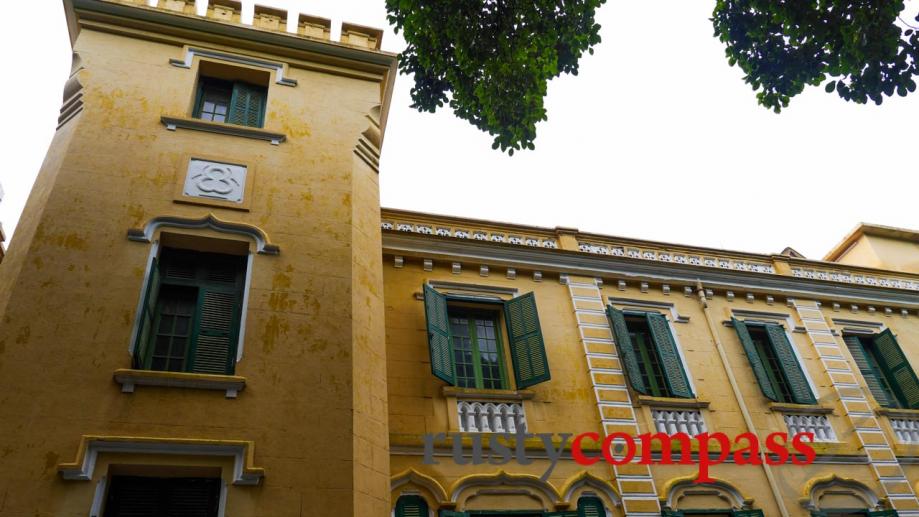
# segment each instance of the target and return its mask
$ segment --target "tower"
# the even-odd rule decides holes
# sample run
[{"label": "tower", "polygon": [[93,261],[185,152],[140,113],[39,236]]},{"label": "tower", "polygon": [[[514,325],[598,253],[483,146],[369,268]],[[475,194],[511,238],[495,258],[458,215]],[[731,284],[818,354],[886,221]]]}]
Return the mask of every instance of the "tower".
[{"label": "tower", "polygon": [[296,34],[286,32],[287,12],[256,5],[253,25],[242,24],[240,2],[211,0],[205,16],[197,15],[192,1],[162,0],[154,7],[141,0],[64,0],[73,51],[72,75],[66,84],[59,125],[0,272],[0,443],[4,443],[0,515],[105,515],[152,497],[161,504],[194,504],[215,515],[384,515],[389,513],[389,472],[378,165],[397,57],[380,50],[381,30],[344,23],[340,42],[329,41],[331,21],[300,14]]}]

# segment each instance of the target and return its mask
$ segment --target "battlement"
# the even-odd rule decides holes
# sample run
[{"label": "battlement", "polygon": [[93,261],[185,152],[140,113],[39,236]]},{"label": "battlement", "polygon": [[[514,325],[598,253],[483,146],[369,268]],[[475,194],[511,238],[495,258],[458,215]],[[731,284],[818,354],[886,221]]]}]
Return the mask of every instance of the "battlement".
[{"label": "battlement", "polygon": [[[330,19],[299,13],[296,23],[296,32],[288,32],[288,21],[290,14],[287,10],[255,4],[252,23],[244,23],[242,14],[243,6],[240,0],[200,0],[208,5],[203,16],[199,15],[195,0],[99,0],[107,2],[132,5],[161,10],[188,16],[202,17],[225,23],[245,25],[263,30],[274,31],[311,39],[331,41],[332,23]],[[348,22],[342,22],[339,43],[353,47],[380,50],[383,33],[382,29],[364,26]]]}]

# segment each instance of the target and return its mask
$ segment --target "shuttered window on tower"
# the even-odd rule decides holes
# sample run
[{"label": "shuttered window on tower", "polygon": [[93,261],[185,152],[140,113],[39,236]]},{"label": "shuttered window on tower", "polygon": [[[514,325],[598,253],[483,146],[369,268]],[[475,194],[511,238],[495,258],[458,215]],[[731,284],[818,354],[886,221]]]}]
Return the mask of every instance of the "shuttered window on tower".
[{"label": "shuttered window on tower", "polygon": [[632,388],[642,394],[660,397],[689,398],[694,397],[682,360],[668,322],[664,316],[655,312],[624,312],[608,305],[607,314],[615,336],[616,345],[621,357]]},{"label": "shuttered window on tower", "polygon": [[462,387],[486,389],[510,389],[507,379],[500,321],[502,315],[517,389],[521,389],[550,380],[550,373],[534,295],[530,293],[505,301],[493,300],[485,302],[447,295],[426,284],[423,287],[427,330],[432,374],[451,385]]},{"label": "shuttered window on tower", "polygon": [[844,340],[864,379],[869,390],[879,405],[890,408],[898,408],[915,409],[919,408],[919,381],[891,330],[887,329],[880,333],[873,335],[845,335]]},{"label": "shuttered window on tower", "polygon": [[267,87],[240,81],[233,81],[206,77],[202,77],[199,81],[193,117],[205,120],[259,128],[263,126],[267,95]]},{"label": "shuttered window on tower", "polygon": [[395,511],[395,517],[429,517],[429,512],[427,503],[421,496],[413,495],[400,496],[397,501]]},{"label": "shuttered window on tower", "polygon": [[218,516],[221,485],[221,478],[165,478],[130,476],[112,476],[105,504],[104,517],[178,516],[187,517],[214,517]]},{"label": "shuttered window on tower", "polygon": [[134,367],[139,369],[216,374],[232,374],[234,370],[244,288],[246,257],[168,248],[164,248],[159,258],[153,260],[145,294],[134,357]]},{"label": "shuttered window on tower", "polygon": [[776,402],[806,404],[816,404],[816,400],[783,326],[771,323],[748,322],[732,319],[733,325],[762,392],[768,398]]}]

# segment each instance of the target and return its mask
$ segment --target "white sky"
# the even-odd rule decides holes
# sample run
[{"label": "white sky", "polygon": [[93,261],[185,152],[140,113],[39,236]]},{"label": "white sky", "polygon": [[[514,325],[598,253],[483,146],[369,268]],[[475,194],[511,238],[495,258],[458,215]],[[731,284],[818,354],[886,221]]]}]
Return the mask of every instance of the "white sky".
[{"label": "white sky", "polygon": [[[546,226],[574,226],[584,231],[757,252],[777,252],[789,245],[811,258],[819,258],[860,221],[918,229],[915,125],[919,96],[888,99],[881,107],[852,105],[812,87],[779,116],[760,108],[737,68],[730,68],[708,21],[714,2],[675,0],[610,0],[599,12],[603,41],[594,55],[583,58],[579,77],[565,76],[551,82],[547,102],[549,120],[538,126],[537,149],[510,157],[490,149],[491,138],[446,111],[431,116],[408,109],[411,79],[402,75],[397,81],[381,164],[382,206]],[[0,98],[8,101],[0,137],[5,165],[0,171],[0,183],[7,194],[0,204],[0,221],[11,235],[54,131],[71,58],[60,0],[33,0],[26,18],[9,17],[0,35],[7,80],[0,81]],[[384,0],[264,0],[263,4],[299,10],[333,19],[333,39],[342,20],[386,28]],[[383,49],[401,51],[402,40],[387,29]]]}]

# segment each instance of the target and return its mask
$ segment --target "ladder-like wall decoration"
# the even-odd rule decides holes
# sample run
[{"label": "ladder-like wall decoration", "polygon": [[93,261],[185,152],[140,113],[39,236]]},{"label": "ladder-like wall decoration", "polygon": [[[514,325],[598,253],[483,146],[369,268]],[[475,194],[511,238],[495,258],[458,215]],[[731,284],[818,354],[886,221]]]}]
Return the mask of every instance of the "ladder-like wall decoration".
[{"label": "ladder-like wall decoration", "polygon": [[842,352],[839,344],[817,303],[810,300],[795,300],[793,304],[816,350],[837,394],[842,402],[848,419],[866,453],[877,478],[893,508],[903,517],[919,517],[919,502],[890,445],[888,438],[881,428],[852,369]]},{"label": "ladder-like wall decoration", "polygon": [[[571,277],[568,283],[569,291],[577,320],[582,344],[605,436],[615,432],[624,432],[634,436],[641,434],[605,311],[605,306],[599,289],[593,279]],[[629,517],[660,517],[661,509],[654,481],[648,466],[635,463],[612,467],[622,501],[624,514]]]}]

